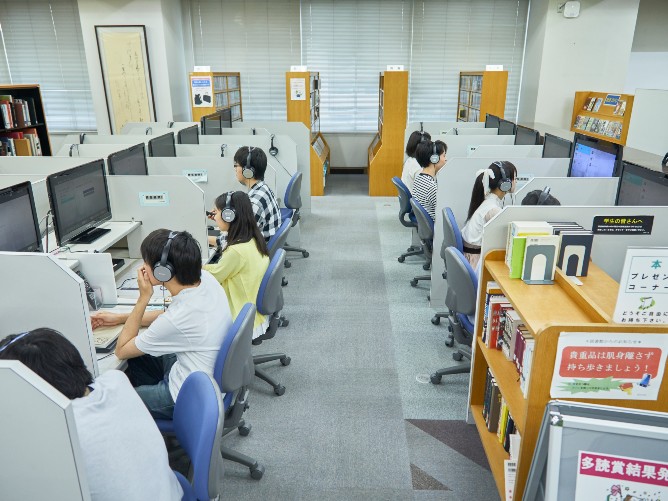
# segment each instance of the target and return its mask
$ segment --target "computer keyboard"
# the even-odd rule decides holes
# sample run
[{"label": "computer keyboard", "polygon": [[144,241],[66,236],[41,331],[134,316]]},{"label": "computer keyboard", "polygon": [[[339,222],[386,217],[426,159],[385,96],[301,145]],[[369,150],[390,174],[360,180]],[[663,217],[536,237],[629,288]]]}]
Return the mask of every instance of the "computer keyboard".
[{"label": "computer keyboard", "polygon": [[93,331],[93,335],[95,348],[97,353],[105,353],[111,351],[115,348],[116,341],[124,325],[120,325],[107,327],[99,327]]}]

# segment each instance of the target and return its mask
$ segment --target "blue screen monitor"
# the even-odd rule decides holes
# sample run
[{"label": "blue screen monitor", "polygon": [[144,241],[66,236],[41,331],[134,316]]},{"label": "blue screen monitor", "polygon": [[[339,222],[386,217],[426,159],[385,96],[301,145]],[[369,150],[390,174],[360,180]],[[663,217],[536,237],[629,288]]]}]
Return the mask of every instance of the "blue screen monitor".
[{"label": "blue screen monitor", "polygon": [[568,175],[568,177],[615,177],[619,175],[622,153],[622,146],[614,143],[586,136],[580,134],[576,134]]}]

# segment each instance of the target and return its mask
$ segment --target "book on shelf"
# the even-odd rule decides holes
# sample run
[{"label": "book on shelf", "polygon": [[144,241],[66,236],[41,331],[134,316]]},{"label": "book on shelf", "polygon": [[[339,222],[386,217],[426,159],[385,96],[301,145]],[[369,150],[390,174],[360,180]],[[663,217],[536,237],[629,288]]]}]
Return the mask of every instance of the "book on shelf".
[{"label": "book on shelf", "polygon": [[501,347],[504,354],[509,361],[513,361],[514,352],[517,339],[517,332],[520,325],[524,325],[518,313],[514,309],[510,309],[505,312],[506,317],[504,327],[503,343]]},{"label": "book on shelf", "polygon": [[600,96],[599,98],[596,98],[595,103],[593,107],[593,112],[598,112],[602,104],[603,100]]},{"label": "book on shelf", "polygon": [[499,297],[494,297],[490,298],[487,327],[486,345],[490,348],[495,349],[499,349],[498,342],[500,332],[502,328],[502,318],[505,310],[512,308],[511,304],[507,302],[507,298],[502,295]]},{"label": "book on shelf", "polygon": [[624,116],[625,112],[626,105],[626,101],[619,99],[617,103],[613,112],[613,115],[622,116]]},{"label": "book on shelf", "polygon": [[10,95],[0,95],[0,128],[7,129],[27,127],[37,123],[34,99],[30,98],[20,99],[14,98]]},{"label": "book on shelf", "polygon": [[501,393],[494,377],[489,369],[488,369],[486,381],[486,388],[485,397],[483,403],[483,415],[488,431],[496,434],[499,421],[499,417],[501,408]]},{"label": "book on shelf", "polygon": [[527,398],[531,372],[533,353],[535,344],[535,340],[527,330],[521,334],[523,338],[523,346],[521,355],[520,370],[520,388],[525,398]]},{"label": "book on shelf", "polygon": [[516,477],[517,467],[517,459],[508,459],[504,461],[504,474],[505,496],[505,501],[513,501],[514,495],[514,486]]},{"label": "book on shelf", "polygon": [[583,109],[583,110],[588,111],[592,101],[595,99],[591,97],[587,97],[584,104]]},{"label": "book on shelf", "polygon": [[515,221],[508,224],[508,232],[506,246],[505,262],[509,269],[512,269],[513,255],[516,249],[514,246],[519,245],[518,249],[521,248],[521,242],[514,242],[515,237],[524,237],[532,235],[552,235],[552,227],[545,221]]},{"label": "book on shelf", "polygon": [[487,335],[487,324],[489,308],[490,299],[493,297],[505,297],[497,283],[493,281],[489,281],[486,286],[486,290],[485,305],[483,314],[482,341],[486,343]]},{"label": "book on shelf", "polygon": [[13,138],[0,136],[0,144],[2,144],[2,150],[0,150],[0,156],[16,156],[16,150],[15,152],[14,142]]}]

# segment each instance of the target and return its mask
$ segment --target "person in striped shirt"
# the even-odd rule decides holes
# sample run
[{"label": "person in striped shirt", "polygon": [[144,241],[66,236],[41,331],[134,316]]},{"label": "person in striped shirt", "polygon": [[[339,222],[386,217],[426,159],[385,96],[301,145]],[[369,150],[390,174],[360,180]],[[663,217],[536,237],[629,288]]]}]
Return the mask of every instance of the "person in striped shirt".
[{"label": "person in striped shirt", "polygon": [[421,172],[416,175],[413,185],[412,197],[427,211],[433,220],[435,220],[437,190],[438,186],[436,176],[437,172],[446,164],[446,157],[447,145],[442,141],[438,140],[434,142],[430,141],[424,141],[418,144],[415,154],[415,158],[422,168]]}]

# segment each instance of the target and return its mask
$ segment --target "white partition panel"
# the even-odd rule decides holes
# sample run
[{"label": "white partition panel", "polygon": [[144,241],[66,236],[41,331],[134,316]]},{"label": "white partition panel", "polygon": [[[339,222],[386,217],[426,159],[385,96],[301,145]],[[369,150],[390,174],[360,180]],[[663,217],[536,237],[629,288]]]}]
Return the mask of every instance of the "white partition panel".
[{"label": "white partition panel", "polygon": [[3,278],[3,287],[5,291],[0,302],[0,337],[41,327],[49,327],[60,332],[73,343],[81,355],[87,367],[95,377],[98,370],[88,307],[83,280],[58,259],[50,254],[36,253],[20,253],[0,252],[0,274]]},{"label": "white partition panel", "polygon": [[550,194],[559,200],[562,205],[571,206],[584,205],[599,206],[614,205],[618,188],[619,178],[579,178],[557,177],[535,177],[530,180],[515,193],[513,205],[520,205],[524,197],[530,192],[536,190],[543,190],[547,185],[551,189]]},{"label": "white partition panel", "polygon": [[[94,158],[59,157],[47,156],[35,157],[21,156],[19,157],[2,157],[2,161],[0,161],[0,174],[40,174],[45,176],[81,165],[94,160]],[[102,158],[101,155],[95,158]]]},{"label": "white partition panel", "polygon": [[0,385],[3,401],[0,416],[0,429],[4,430],[0,448],[0,491],[4,500],[31,500],[46,499],[76,501],[90,500],[89,486],[85,474],[85,466],[80,448],[71,401],[20,362],[12,360],[1,360],[0,365]]},{"label": "white partition panel", "polygon": [[199,126],[199,122],[169,122],[163,121],[161,122],[127,122],[123,127],[120,133],[121,135],[126,134],[130,134],[145,133],[147,127],[158,128],[165,128],[176,132],[176,131],[196,125]]},{"label": "white partition panel", "polygon": [[467,122],[446,121],[442,122],[411,122],[407,124],[405,131],[404,145],[406,144],[412,132],[423,130],[433,136],[445,134],[445,133],[453,128],[464,129],[484,129],[484,122]]},{"label": "white partition panel", "polygon": [[514,141],[514,136],[482,135],[453,135],[448,134],[444,135],[432,135],[432,141],[440,140],[446,143],[447,147],[446,157],[450,160],[457,158],[465,158],[470,157],[473,151],[482,145],[512,145]]},{"label": "white partition panel", "polygon": [[[54,157],[92,158],[104,158],[106,163],[107,157],[111,154],[144,142],[146,145],[151,138],[150,136],[141,136],[142,140],[138,140],[133,142],[105,144],[89,144],[67,143],[63,144]],[[124,136],[117,136],[120,138],[126,137]]]},{"label": "white partition panel", "polygon": [[488,136],[493,136],[498,135],[498,128],[468,128],[454,127],[448,131],[446,135],[460,135],[469,136],[473,135]]},{"label": "white partition panel", "polygon": [[[99,145],[132,145],[142,143],[148,145],[148,141],[162,135],[169,133],[175,133],[174,130],[165,128],[164,132],[151,135],[140,134],[106,135],[98,135],[88,134],[85,136],[83,144],[78,146]],[[67,135],[63,144],[59,152],[59,156],[69,156],[69,148],[70,144],[79,144],[79,135]]]},{"label": "white partition panel", "polygon": [[[474,158],[492,158],[496,160],[502,160],[506,158],[520,158],[524,157],[529,158],[541,158],[543,146],[541,145],[514,145],[480,145],[470,156]],[[515,136],[506,136],[512,138]]]}]

